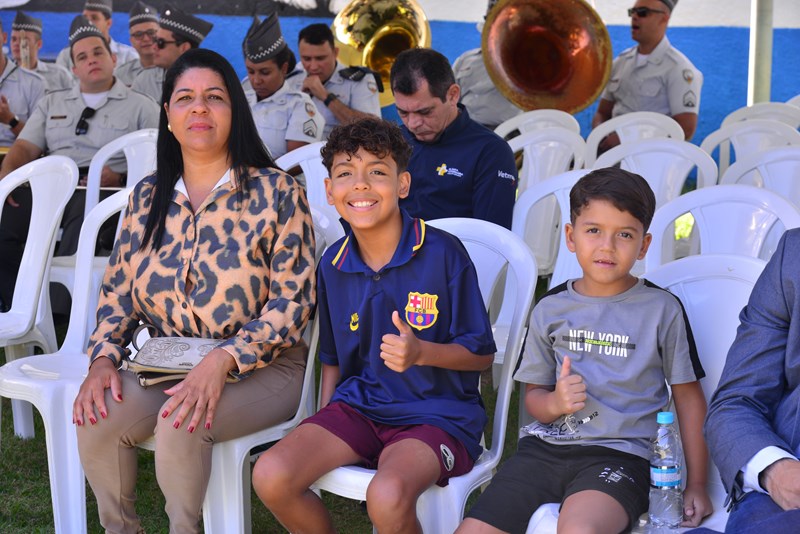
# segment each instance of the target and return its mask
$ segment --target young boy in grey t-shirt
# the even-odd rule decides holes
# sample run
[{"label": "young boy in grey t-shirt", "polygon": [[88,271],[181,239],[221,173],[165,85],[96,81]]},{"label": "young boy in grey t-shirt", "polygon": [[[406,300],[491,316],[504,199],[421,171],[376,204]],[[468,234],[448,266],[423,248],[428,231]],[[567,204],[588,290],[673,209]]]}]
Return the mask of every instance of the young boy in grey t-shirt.
[{"label": "young boy in grey t-shirt", "polygon": [[649,475],[648,440],[656,431],[656,414],[669,405],[668,382],[677,408],[686,461],[687,485],[684,494],[684,526],[695,526],[713,510],[706,489],[708,453],[701,433],[707,405],[698,380],[705,374],[699,361],[690,328],[679,300],[667,291],[629,273],[635,262],[644,257],[652,237],[647,233],[655,208],[655,197],[643,177],[614,167],[590,172],[575,185],[570,194],[571,224],[565,225],[566,245],[576,254],[584,276],[549,290],[534,308],[528,336],[532,356],[524,358],[514,379],[526,383],[526,407],[536,421],[526,428],[531,436],[522,437],[517,453],[504,464],[456,532],[525,532],[530,517],[541,504],[560,501],[559,532],[619,532],[631,529],[648,506]]}]

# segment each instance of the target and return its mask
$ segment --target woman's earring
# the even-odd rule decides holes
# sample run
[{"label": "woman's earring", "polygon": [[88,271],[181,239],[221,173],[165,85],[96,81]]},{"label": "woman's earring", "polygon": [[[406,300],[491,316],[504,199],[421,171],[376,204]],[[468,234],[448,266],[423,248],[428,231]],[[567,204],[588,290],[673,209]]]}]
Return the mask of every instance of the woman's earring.
[{"label": "woman's earring", "polygon": [[171,124],[169,123],[168,122],[167,129],[170,132],[172,132]]}]

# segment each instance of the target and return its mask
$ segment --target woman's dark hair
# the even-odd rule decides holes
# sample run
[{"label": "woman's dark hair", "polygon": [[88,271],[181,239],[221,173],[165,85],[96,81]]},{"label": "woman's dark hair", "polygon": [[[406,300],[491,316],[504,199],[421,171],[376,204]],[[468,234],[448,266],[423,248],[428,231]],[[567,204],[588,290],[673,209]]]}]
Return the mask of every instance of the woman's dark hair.
[{"label": "woman's dark hair", "polygon": [[581,178],[573,187],[570,192],[570,218],[573,225],[583,209],[593,200],[603,200],[609,202],[620,211],[626,211],[642,223],[644,231],[648,231],[656,206],[655,196],[649,184],[642,176],[619,168],[609,167],[594,170]]},{"label": "woman's dark hair", "polygon": [[297,64],[296,58],[294,54],[288,46],[281,50],[273,59],[280,70],[283,64],[288,64],[287,74],[293,72]]},{"label": "woman's dark hair", "polygon": [[[162,93],[162,103],[169,103],[178,78],[188,70],[194,68],[205,68],[216,72],[223,80],[231,100],[231,129],[228,141],[228,150],[236,184],[241,195],[248,187],[248,167],[265,168],[277,165],[261,141],[242,87],[232,66],[223,56],[209,49],[190,49],[180,56],[166,73]],[[167,129],[168,121],[166,110],[162,104],[158,130],[156,183],[152,194],[150,210],[147,218],[142,244],[143,249],[150,243],[153,249],[160,248],[165,228],[166,217],[176,182],[183,175],[184,167],[181,147],[174,135]]]},{"label": "woman's dark hair", "polygon": [[398,175],[406,170],[411,155],[412,149],[403,136],[402,132],[396,124],[386,120],[375,117],[366,117],[355,121],[336,126],[332,131],[326,143],[321,150],[322,162],[330,174],[334,158],[338,154],[345,154],[350,158],[362,149],[380,158],[391,156],[396,163]]}]

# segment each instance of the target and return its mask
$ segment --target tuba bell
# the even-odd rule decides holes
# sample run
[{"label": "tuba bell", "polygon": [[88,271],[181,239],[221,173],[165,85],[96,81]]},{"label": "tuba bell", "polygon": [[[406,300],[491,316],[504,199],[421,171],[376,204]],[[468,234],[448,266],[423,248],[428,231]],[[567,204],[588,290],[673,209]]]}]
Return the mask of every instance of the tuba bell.
[{"label": "tuba bell", "polygon": [[611,41],[605,24],[593,8],[583,0],[500,0],[489,13],[482,32],[482,48],[484,61],[489,75],[501,94],[522,109],[559,109],[572,114],[585,108],[597,99],[609,78],[612,61]]},{"label": "tuba bell", "polygon": [[380,103],[383,108],[394,102],[389,81],[390,70],[396,56],[404,50],[417,47],[425,48],[430,47],[431,39],[429,22],[423,10],[415,0],[353,0],[338,13],[332,24],[335,44],[339,49],[339,59],[347,66],[363,66],[379,73],[385,89],[380,95]]}]

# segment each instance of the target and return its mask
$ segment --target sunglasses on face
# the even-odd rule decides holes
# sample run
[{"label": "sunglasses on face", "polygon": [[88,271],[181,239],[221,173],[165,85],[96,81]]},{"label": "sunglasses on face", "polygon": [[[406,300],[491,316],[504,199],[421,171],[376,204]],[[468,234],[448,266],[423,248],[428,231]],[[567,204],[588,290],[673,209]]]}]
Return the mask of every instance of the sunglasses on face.
[{"label": "sunglasses on face", "polygon": [[156,45],[159,49],[163,49],[169,44],[173,44],[177,45],[179,41],[173,40],[166,40],[162,38],[158,38],[154,40]]},{"label": "sunglasses on face", "polygon": [[647,7],[636,7],[632,8],[629,8],[627,12],[629,17],[631,17],[635,14],[641,18],[645,18],[651,13],[666,13],[665,11],[661,10],[652,9]]},{"label": "sunglasses on face", "polygon": [[86,107],[82,112],[80,116],[77,124],[75,130],[75,136],[85,135],[88,131],[89,126],[88,119],[90,119],[95,115],[96,111],[95,109],[90,107]]},{"label": "sunglasses on face", "polygon": [[153,29],[149,30],[143,31],[138,31],[130,34],[131,37],[137,40],[141,40],[146,37],[152,40],[155,40],[157,31]]}]

